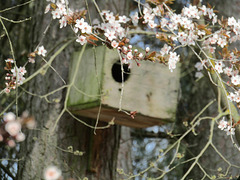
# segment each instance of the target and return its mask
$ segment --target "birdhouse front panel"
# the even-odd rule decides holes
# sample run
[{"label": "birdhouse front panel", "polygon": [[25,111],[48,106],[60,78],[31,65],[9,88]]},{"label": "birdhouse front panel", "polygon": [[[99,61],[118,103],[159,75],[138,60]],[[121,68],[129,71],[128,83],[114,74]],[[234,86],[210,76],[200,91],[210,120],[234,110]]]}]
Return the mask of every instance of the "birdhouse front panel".
[{"label": "birdhouse front panel", "polygon": [[[121,65],[118,52],[115,50],[108,49],[103,46],[95,47],[96,53],[96,59],[92,48],[86,49],[81,60],[81,65],[77,75],[77,81],[73,83],[76,88],[72,88],[71,91],[68,103],[69,109],[75,114],[96,119],[98,114],[100,103],[102,104],[100,114],[100,121],[110,121],[114,119],[115,123],[132,127],[147,127],[155,125],[160,125],[166,122],[174,122],[176,110],[179,85],[179,77],[180,69],[178,68],[171,73],[166,65],[161,64],[148,61],[140,61],[140,68],[133,61],[133,66],[129,70],[128,65]],[[118,112],[119,108],[128,112],[138,111],[134,119],[122,112]],[[80,52],[76,52],[73,58],[72,68],[71,72],[73,71]],[[124,73],[120,70],[122,66]],[[122,75],[124,78],[122,81]]]}]

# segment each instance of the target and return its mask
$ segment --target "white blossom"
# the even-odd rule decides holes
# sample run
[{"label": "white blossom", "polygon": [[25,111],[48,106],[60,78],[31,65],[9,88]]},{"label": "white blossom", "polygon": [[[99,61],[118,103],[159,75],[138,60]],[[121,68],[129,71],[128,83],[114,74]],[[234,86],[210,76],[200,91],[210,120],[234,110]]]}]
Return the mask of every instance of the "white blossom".
[{"label": "white blossom", "polygon": [[235,18],[233,17],[229,17],[228,20],[228,24],[229,26],[233,26],[237,23]]},{"label": "white blossom", "polygon": [[223,69],[222,69],[225,65],[221,62],[216,62],[215,65],[215,67],[214,67],[217,72],[219,73],[223,73]]},{"label": "white blossom", "polygon": [[85,45],[83,44],[87,43],[86,37],[82,35],[80,36],[78,36],[77,40],[76,38],[76,42],[78,42],[82,45]]},{"label": "white blossom", "polygon": [[137,26],[139,18],[138,16],[138,12],[134,12],[136,13],[132,16],[131,15],[132,22],[134,26]]},{"label": "white blossom", "polygon": [[225,130],[228,136],[229,135],[235,135],[235,128],[230,127],[232,126],[227,126],[227,128]]},{"label": "white blossom", "polygon": [[198,71],[203,70],[203,64],[201,62],[197,62],[195,65],[195,67]]},{"label": "white blossom", "polygon": [[46,168],[44,172],[44,179],[47,180],[56,180],[60,178],[62,173],[61,174],[61,170],[60,170],[55,166],[50,166]]},{"label": "white blossom", "polygon": [[21,124],[17,121],[9,121],[11,122],[7,122],[7,124],[5,126],[5,130],[12,136],[16,136],[19,132],[21,129]]},{"label": "white blossom", "polygon": [[54,9],[56,10],[52,11],[52,15],[53,19],[57,19],[61,18],[61,13],[59,9]]},{"label": "white blossom", "polygon": [[170,71],[173,72],[173,69],[177,68],[176,67],[176,65],[179,60],[179,54],[178,56],[176,52],[170,52],[169,55],[169,59],[168,63]]},{"label": "white blossom", "polygon": [[45,48],[43,47],[45,46],[42,46],[38,47],[38,55],[43,55],[41,56],[45,57],[47,52]]},{"label": "white blossom", "polygon": [[235,85],[239,85],[240,83],[240,76],[239,75],[235,75],[231,77],[231,82]]},{"label": "white blossom", "polygon": [[107,29],[107,31],[103,34],[111,41],[116,38],[115,33],[114,31],[111,31]]},{"label": "white blossom", "polygon": [[66,27],[67,25],[67,20],[65,16],[64,16],[59,20],[60,26],[60,28]]},{"label": "white blossom", "polygon": [[226,122],[223,118],[219,123],[218,128],[222,130],[225,130],[223,129],[227,128],[227,120]]},{"label": "white blossom", "polygon": [[111,42],[111,46],[114,48],[117,48],[119,43],[114,40],[114,41]]},{"label": "white blossom", "polygon": [[3,118],[5,122],[14,121],[15,121],[16,117],[16,115],[14,113],[10,112],[7,113],[3,115],[5,116]]},{"label": "white blossom", "polygon": [[121,23],[125,23],[129,21],[130,19],[124,15],[123,16],[119,16],[119,20],[117,20]]},{"label": "white blossom", "polygon": [[131,60],[133,57],[132,52],[128,52],[126,57],[127,57],[128,60]]},{"label": "white blossom", "polygon": [[166,44],[165,43],[163,47],[160,51],[160,53],[163,57],[165,54],[168,54],[170,49],[172,48]]},{"label": "white blossom", "polygon": [[204,76],[202,72],[196,72],[195,75],[196,78],[200,78]]}]

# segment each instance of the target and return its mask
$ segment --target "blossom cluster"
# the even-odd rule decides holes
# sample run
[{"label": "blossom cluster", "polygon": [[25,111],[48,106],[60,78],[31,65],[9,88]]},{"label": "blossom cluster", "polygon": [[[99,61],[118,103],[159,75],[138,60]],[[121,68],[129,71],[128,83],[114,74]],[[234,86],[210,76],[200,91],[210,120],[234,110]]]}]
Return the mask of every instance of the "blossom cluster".
[{"label": "blossom cluster", "polygon": [[[102,11],[101,14],[103,21],[102,23],[95,21],[93,26],[89,25],[85,20],[84,11],[78,12],[74,12],[70,9],[66,10],[65,4],[61,4],[64,2],[57,1],[55,10],[51,8],[50,3],[47,7],[45,12],[47,13],[51,10],[53,19],[59,19],[60,28],[64,27],[68,24],[71,26],[77,37],[76,41],[82,45],[88,42],[92,44],[97,45],[91,40],[97,41],[102,38],[99,37],[104,35],[104,42],[108,47],[117,49],[121,55],[123,64],[128,64],[130,69],[132,66],[132,62],[135,61],[139,65],[140,65],[137,61],[144,59],[147,56],[141,53],[140,54],[136,48],[132,53],[132,46],[126,44],[130,41],[126,39],[127,31],[126,27],[128,23],[132,22],[134,26],[137,25],[139,17],[137,12],[130,18],[124,15],[123,16],[115,15],[110,11]],[[65,22],[64,24],[61,22]],[[96,32],[95,34],[92,32]],[[64,19],[64,21],[61,20]]]},{"label": "blossom cluster", "polygon": [[92,26],[91,26],[85,21],[84,16],[84,11],[80,12],[74,12],[69,8],[66,7],[67,4],[68,6],[68,2],[67,0],[63,0],[55,2],[55,0],[47,0],[49,1],[57,4],[48,4],[45,10],[45,13],[48,13],[50,10],[51,12],[53,20],[54,19],[59,19],[60,28],[66,27],[68,24],[72,26],[73,31],[75,32],[77,37],[76,42],[81,43],[79,44],[84,45],[88,40],[91,33],[92,35]]},{"label": "blossom cluster", "polygon": [[150,48],[148,47],[146,48],[145,53],[139,52],[138,49],[135,49],[133,50],[131,45],[127,46],[121,46],[123,47],[119,46],[118,49],[118,50],[120,54],[122,61],[123,64],[128,64],[128,68],[132,68],[134,60],[136,62],[137,66],[140,66],[140,63],[138,61],[146,59],[146,57],[147,57],[150,50]]},{"label": "blossom cluster", "polygon": [[[240,21],[238,21],[233,17],[229,17],[227,20],[217,21],[217,16],[212,8],[208,8],[204,5],[198,8],[198,7],[190,5],[191,6],[183,8],[181,14],[177,14],[170,11],[164,15],[155,13],[155,15],[160,17],[160,23],[157,27],[159,26],[166,31],[167,31],[173,34],[164,40],[170,44],[168,39],[170,39],[177,44],[178,43],[182,46],[195,46],[198,41],[202,41],[202,48],[213,54],[218,49],[222,59],[219,60],[208,57],[210,56],[204,57],[207,59],[201,61],[203,62],[198,62],[195,66],[198,70],[195,76],[199,78],[203,75],[200,71],[205,67],[207,70],[212,69],[217,73],[229,79],[229,80],[226,84],[232,87],[236,91],[230,92],[229,99],[234,102],[240,103],[240,90],[238,86],[240,85],[240,81],[239,68],[237,63],[239,60],[240,53],[236,50],[232,50],[232,51],[228,49],[230,44],[240,39]],[[212,25],[218,23],[219,27],[215,32],[211,32],[214,31],[205,25],[200,25],[195,22],[202,16],[206,17],[204,18],[211,21]],[[172,56],[169,56],[168,64],[171,71],[175,68],[176,61],[172,60]]]},{"label": "blossom cluster", "polygon": [[21,142],[25,140],[25,135],[21,130],[23,126],[25,126],[30,129],[34,128],[35,124],[35,122],[33,118],[28,116],[28,114],[27,112],[23,113],[22,117],[21,118],[17,118],[15,114],[11,112],[9,112],[5,114],[3,118],[3,122],[0,125],[0,142],[4,142],[5,143],[10,147],[15,147],[16,143],[17,142]]},{"label": "blossom cluster", "polygon": [[[196,25],[194,22],[201,18],[199,17],[202,16],[206,16],[210,19],[212,19],[212,24],[215,24],[217,21],[217,16],[213,11],[213,9],[207,8],[204,4],[202,7],[198,8],[195,6],[190,5],[189,7],[184,7],[181,14],[176,14],[174,13],[170,15],[170,21],[166,24],[169,24],[168,28],[172,31],[177,30],[182,29],[182,31],[178,31],[177,38],[178,41],[183,45],[195,45],[195,41],[199,40],[200,39],[205,35],[207,34],[207,30]],[[175,40],[176,36],[172,38]]]},{"label": "blossom cluster", "polygon": [[[195,42],[203,38],[203,36],[207,34],[208,30],[202,27],[202,28],[196,25],[196,20],[200,19],[200,16],[205,16],[212,21],[212,24],[215,24],[217,21],[217,16],[214,12],[212,8],[208,8],[204,5],[200,8],[191,5],[188,7],[183,8],[182,13],[178,14],[174,13],[168,9],[168,13],[163,13],[166,11],[163,5],[159,5],[154,8],[150,8],[149,4],[145,4],[143,10],[143,23],[148,25],[151,28],[157,31],[161,30],[165,32],[169,32],[173,35],[165,38],[159,38],[159,34],[157,32],[156,37],[167,42],[167,43],[173,47],[175,46],[173,42],[181,44],[183,46],[195,45]],[[174,51],[175,49],[169,47],[168,50],[172,49],[172,52],[167,52],[164,58],[167,63],[168,61],[169,68],[171,72],[176,68],[176,64],[179,60],[179,56]]]},{"label": "blossom cluster", "polygon": [[104,18],[105,20],[106,21],[100,24],[102,25],[98,25],[97,28],[99,28],[104,31],[104,36],[110,41],[115,40],[113,39],[118,39],[120,40],[126,37],[126,31],[123,25],[130,21],[130,18],[126,17],[125,15],[121,16],[114,16],[113,12],[107,11],[102,11],[101,14]]},{"label": "blossom cluster", "polygon": [[155,15],[160,15],[160,11],[159,7],[154,8],[152,9],[147,5],[148,6],[144,7],[143,12],[144,15],[143,16],[144,21],[142,22],[145,24],[149,24],[147,25],[151,28],[155,28],[157,25],[154,20],[155,19]]},{"label": "blossom cluster", "polygon": [[235,128],[230,125],[229,125],[227,121],[225,121],[224,117],[219,123],[218,128],[222,130],[226,131],[227,135],[234,135],[235,133]]},{"label": "blossom cluster", "polygon": [[[5,78],[6,82],[5,83],[6,87],[4,90],[5,93],[10,93],[12,89],[13,90],[16,89],[17,86],[22,85],[25,79],[24,75],[27,73],[25,66],[21,66],[18,68],[15,64],[14,60],[10,58],[9,58],[5,60],[6,65],[5,70],[9,71],[6,74]],[[35,59],[36,53],[41,56],[45,57],[47,52],[46,49],[42,46],[40,46],[36,52],[33,52],[29,54],[28,62],[33,63],[35,63]]]},{"label": "blossom cluster", "polygon": [[[46,0],[49,1],[53,3],[56,3],[56,7],[53,7],[52,11],[51,11],[53,19],[59,19],[60,27],[61,28],[66,27],[67,23],[67,17],[66,19],[67,11],[66,5],[68,5],[68,0],[57,0],[59,1],[51,0]],[[48,13],[51,9],[51,4],[48,4],[45,10],[45,13]],[[72,13],[70,9],[68,13]]]},{"label": "blossom cluster", "polygon": [[5,70],[9,71],[8,72],[5,77],[6,83],[5,81],[6,88],[4,89],[5,93],[9,93],[11,90],[16,88],[16,85],[21,85],[25,79],[25,77],[24,76],[27,71],[26,71],[25,67],[19,67],[19,68],[15,66],[16,67],[13,67],[14,63],[14,60],[9,58],[6,61],[5,59],[6,65]]}]

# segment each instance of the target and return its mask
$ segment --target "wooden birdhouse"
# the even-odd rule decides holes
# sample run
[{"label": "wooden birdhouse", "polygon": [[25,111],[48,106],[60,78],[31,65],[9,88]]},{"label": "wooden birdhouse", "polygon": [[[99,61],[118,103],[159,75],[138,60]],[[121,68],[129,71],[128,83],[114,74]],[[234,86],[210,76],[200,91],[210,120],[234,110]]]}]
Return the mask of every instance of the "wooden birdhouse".
[{"label": "wooden birdhouse", "polygon": [[[177,105],[177,101],[179,85],[179,76],[180,70],[178,68],[171,72],[166,65],[161,64],[148,61],[141,61],[141,66],[134,65],[131,69],[128,69],[127,64],[124,68],[124,81],[123,94],[121,99],[122,86],[121,65],[117,51],[109,49],[104,46],[97,46],[94,51],[91,47],[85,49],[83,54],[81,57],[81,50],[74,53],[70,71],[70,79],[73,79],[75,71],[77,73],[74,83],[71,89],[68,101],[68,107],[73,114],[95,119],[97,119],[100,104],[101,102],[100,120],[109,122],[114,118],[114,123],[131,127],[141,128],[164,124],[167,122],[174,122]],[[123,110],[129,112],[138,111],[134,119],[122,112],[118,112],[120,105]],[[80,61],[80,67],[76,70],[78,61]]]}]

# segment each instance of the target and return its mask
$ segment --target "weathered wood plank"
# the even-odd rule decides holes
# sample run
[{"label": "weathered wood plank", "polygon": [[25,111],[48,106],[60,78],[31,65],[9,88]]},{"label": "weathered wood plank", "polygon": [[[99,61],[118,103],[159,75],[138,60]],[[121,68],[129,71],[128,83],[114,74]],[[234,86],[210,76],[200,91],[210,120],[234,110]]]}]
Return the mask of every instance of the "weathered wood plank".
[{"label": "weathered wood plank", "polygon": [[[136,111],[146,116],[164,119],[168,119],[174,122],[177,103],[178,92],[179,86],[179,75],[180,71],[178,67],[178,69],[171,73],[168,68],[168,67],[162,64],[146,61],[142,61],[140,68],[135,65],[132,69],[129,78],[125,81],[124,86],[124,92],[122,105],[122,109],[125,109],[129,111]],[[107,50],[105,59],[104,68],[104,72],[103,89],[109,91],[108,95],[104,97],[102,104],[108,105],[115,108],[119,108],[119,104],[121,84],[113,80],[111,72],[111,68],[114,63],[119,60],[118,54],[117,52],[113,53],[111,50]]]}]

